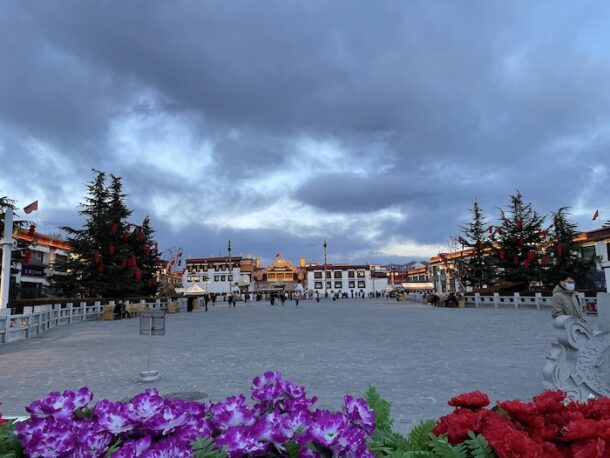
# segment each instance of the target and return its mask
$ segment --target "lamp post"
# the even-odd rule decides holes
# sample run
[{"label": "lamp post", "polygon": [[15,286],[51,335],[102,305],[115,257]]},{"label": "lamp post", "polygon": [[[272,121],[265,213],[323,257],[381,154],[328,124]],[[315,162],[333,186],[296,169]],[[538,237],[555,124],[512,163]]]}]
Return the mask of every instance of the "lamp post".
[{"label": "lamp post", "polygon": [[327,298],[327,243],[325,238],[324,241],[324,245],[323,243],[324,253],[324,275],[323,273],[324,279],[324,297]]},{"label": "lamp post", "polygon": [[11,257],[13,246],[12,230],[13,228],[13,211],[11,208],[7,208],[5,213],[4,224],[4,232],[3,237],[0,241],[0,245],[2,248],[2,267],[0,279],[0,315],[7,306],[9,298],[10,277],[11,263]]},{"label": "lamp post", "polygon": [[232,267],[231,246],[231,242],[229,238],[228,242],[228,246],[229,266],[229,273],[228,277],[229,283],[229,294],[227,299],[229,300],[231,299],[232,289],[232,284],[231,286],[232,280]]}]

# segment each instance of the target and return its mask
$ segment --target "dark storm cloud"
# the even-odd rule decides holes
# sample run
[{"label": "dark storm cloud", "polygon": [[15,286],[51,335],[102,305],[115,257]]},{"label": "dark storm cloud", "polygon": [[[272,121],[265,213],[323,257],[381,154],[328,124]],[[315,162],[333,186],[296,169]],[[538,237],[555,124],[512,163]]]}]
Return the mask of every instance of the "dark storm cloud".
[{"label": "dark storm cloud", "polygon": [[[213,252],[230,233],[257,255],[283,249],[292,255],[318,256],[319,234],[333,237],[335,246],[344,253],[376,253],[391,238],[427,244],[441,243],[455,233],[473,198],[479,199],[492,220],[509,193],[519,188],[543,214],[564,205],[575,205],[578,219],[584,223],[590,208],[608,207],[609,182],[610,60],[606,49],[608,6],[598,2],[565,3],[547,2],[481,2],[466,6],[457,2],[244,1],[240,2],[92,2],[68,1],[0,2],[0,160],[0,194],[40,197],[57,210],[45,223],[62,225],[58,219],[78,198],[93,166],[122,176],[138,219],[150,213],[167,245],[180,240],[193,255]],[[299,230],[294,221],[264,225],[252,220],[252,229],[234,229],[232,219],[256,211],[258,217],[290,198],[290,212],[309,218]],[[368,219],[380,224],[358,235],[354,222]],[[216,214],[224,215],[225,227],[207,221]],[[403,218],[386,216],[384,208],[399,213]]]}]

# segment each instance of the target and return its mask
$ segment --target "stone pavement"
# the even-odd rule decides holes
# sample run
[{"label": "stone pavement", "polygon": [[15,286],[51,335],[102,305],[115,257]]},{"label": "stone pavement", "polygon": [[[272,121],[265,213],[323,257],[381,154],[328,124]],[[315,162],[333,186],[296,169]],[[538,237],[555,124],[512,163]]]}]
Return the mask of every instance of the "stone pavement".
[{"label": "stone pavement", "polygon": [[[371,383],[392,403],[397,428],[406,432],[417,421],[449,412],[445,402],[456,393],[478,389],[487,392],[493,400],[530,397],[542,391],[542,370],[553,334],[550,311],[499,309],[447,309],[394,301],[353,299],[334,302],[301,301],[298,309],[291,300],[284,306],[269,307],[268,302],[241,304],[234,310],[221,303],[206,313],[201,310],[167,316],[165,337],[153,337],[152,368],[160,371],[161,379],[154,383],[161,393],[184,391],[205,391],[215,401],[230,395],[248,391],[251,379],[266,370],[276,370],[319,397],[319,407],[339,408],[344,394],[361,395]],[[4,415],[23,415],[25,405],[50,391],[89,386],[97,398],[119,399],[140,392],[144,386],[136,381],[138,371],[146,368],[147,337],[139,336],[139,319],[109,322],[99,321],[65,326],[33,339],[0,346],[0,400]]]}]

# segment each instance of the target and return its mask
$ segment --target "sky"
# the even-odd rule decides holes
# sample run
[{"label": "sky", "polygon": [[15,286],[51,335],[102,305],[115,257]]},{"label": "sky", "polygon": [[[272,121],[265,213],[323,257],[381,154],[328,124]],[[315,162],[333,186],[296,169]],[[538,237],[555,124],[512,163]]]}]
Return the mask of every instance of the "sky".
[{"label": "sky", "polygon": [[424,259],[444,250],[466,220],[473,200],[477,198],[492,223],[517,188],[542,215],[567,205],[582,231],[600,226],[590,218],[599,207],[602,221],[610,218],[610,81],[610,3],[602,1],[379,1],[359,0],[173,1],[0,0],[0,194],[13,198],[21,208],[38,198],[40,210],[33,218],[42,232],[53,233],[61,226],[81,224],[77,209],[94,168],[122,177],[135,223],[150,215],[161,249],[181,247],[193,258],[226,254],[227,239],[231,239],[234,253],[250,254],[268,261],[278,252],[292,260],[322,261],[322,240],[327,239],[329,262],[397,262]]}]

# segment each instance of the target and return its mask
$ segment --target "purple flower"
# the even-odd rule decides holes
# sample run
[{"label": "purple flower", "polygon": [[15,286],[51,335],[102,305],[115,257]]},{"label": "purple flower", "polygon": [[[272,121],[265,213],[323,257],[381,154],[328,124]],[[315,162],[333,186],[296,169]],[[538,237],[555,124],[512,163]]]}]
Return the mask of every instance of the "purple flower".
[{"label": "purple flower", "polygon": [[354,400],[352,396],[348,395],[344,399],[343,411],[348,417],[351,424],[360,428],[368,435],[372,435],[375,429],[376,423],[375,414],[369,407],[365,400],[360,398]]},{"label": "purple flower", "polygon": [[281,375],[279,372],[275,372],[267,371],[262,376],[254,377],[251,388],[252,392],[252,399],[260,401],[272,401],[281,396],[283,391]]},{"label": "purple flower", "polygon": [[183,443],[175,438],[172,437],[160,440],[152,445],[140,455],[143,458],[192,458],[191,446],[187,443]]},{"label": "purple flower", "polygon": [[152,440],[150,436],[145,436],[141,438],[136,440],[129,440],[124,442],[120,449],[115,452],[112,456],[112,458],[136,458],[141,457],[144,452],[151,446]]},{"label": "purple flower", "polygon": [[284,394],[292,398],[302,398],[306,396],[306,392],[304,387],[300,385],[297,385],[289,381],[283,380],[281,383],[281,388]]},{"label": "purple flower", "polygon": [[94,420],[84,420],[74,424],[73,429],[79,444],[76,449],[75,455],[83,457],[94,457],[96,458],[104,455],[113,440],[114,436],[103,428]]},{"label": "purple flower", "polygon": [[294,435],[294,431],[290,426],[289,419],[277,412],[273,412],[267,414],[258,421],[250,430],[253,436],[260,441],[273,443],[277,448],[281,450],[283,449],[282,444],[290,440]]},{"label": "purple flower", "polygon": [[231,427],[224,432],[214,440],[216,444],[219,448],[225,448],[228,453],[229,458],[243,457],[245,455],[249,453],[260,453],[266,451],[269,445],[259,441],[253,435],[250,428],[244,427]]},{"label": "purple flower", "polygon": [[341,413],[333,413],[326,411],[317,411],[314,420],[309,426],[308,434],[314,441],[326,447],[331,447],[344,432],[344,431],[348,426],[347,418]]},{"label": "purple flower", "polygon": [[74,402],[75,396],[74,392],[67,390],[62,394],[55,392],[51,392],[44,398],[40,400],[32,402],[26,409],[32,418],[45,418],[50,416],[56,419],[66,419],[71,417],[76,407]]},{"label": "purple flower", "polygon": [[18,439],[22,445],[26,454],[31,458],[52,458],[66,454],[74,449],[78,445],[76,436],[71,430],[69,422],[58,421],[52,418],[45,419],[35,419],[27,422],[19,423],[16,428],[16,434]]},{"label": "purple flower", "polygon": [[184,425],[187,421],[189,414],[170,404],[164,407],[162,411],[156,414],[151,418],[147,420],[144,426],[148,429],[165,435]]},{"label": "purple flower", "polygon": [[134,427],[134,423],[129,419],[125,403],[119,402],[111,402],[107,400],[102,400],[97,403],[94,408],[94,411],[102,428],[113,434],[119,434],[131,431]]},{"label": "purple flower", "polygon": [[312,414],[307,410],[297,410],[299,411],[294,411],[287,414],[286,423],[287,427],[291,429],[295,433],[302,433],[307,432],[308,427],[312,420]]},{"label": "purple flower", "polygon": [[248,409],[246,405],[246,397],[242,395],[238,397],[229,397],[223,402],[212,405],[210,409],[212,416],[212,420],[215,426],[219,429],[224,429],[236,426],[250,426],[256,423],[256,413],[252,410]]},{"label": "purple flower", "polygon": [[129,419],[135,422],[144,422],[162,410],[165,402],[163,398],[159,396],[156,389],[151,390],[146,388],[145,392],[139,394],[133,397],[126,405],[125,410]]},{"label": "purple flower", "polygon": [[[84,408],[91,402],[93,398],[93,394],[88,387],[82,387],[77,391],[73,393],[74,397],[73,398],[73,402],[76,409]],[[67,392],[64,392],[64,396],[65,394]]]}]

